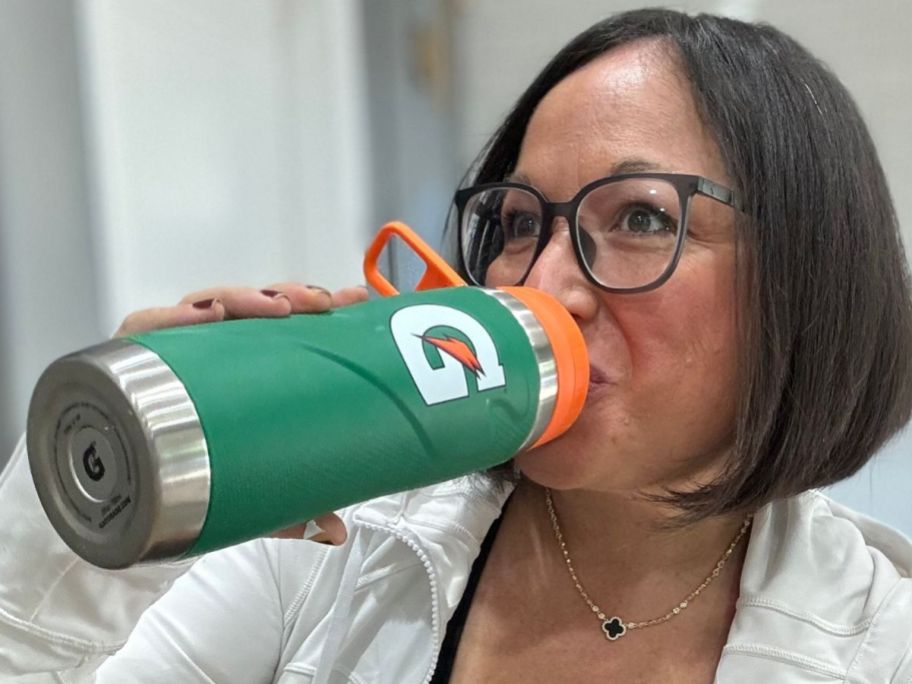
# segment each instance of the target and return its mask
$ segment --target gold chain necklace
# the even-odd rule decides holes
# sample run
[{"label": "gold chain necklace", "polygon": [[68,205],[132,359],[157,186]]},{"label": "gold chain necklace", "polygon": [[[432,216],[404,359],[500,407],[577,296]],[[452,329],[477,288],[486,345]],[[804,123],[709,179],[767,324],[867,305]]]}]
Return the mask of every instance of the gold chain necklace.
[{"label": "gold chain necklace", "polygon": [[546,502],[553,531],[562,551],[569,574],[577,590],[590,609],[600,621],[602,630],[607,640],[614,641],[625,635],[628,631],[665,623],[685,610],[696,597],[719,575],[735,549],[750,527],[751,523],[751,516],[746,517],[739,531],[718,561],[712,571],[697,588],[667,613],[659,617],[644,621],[634,622],[626,622],[617,616],[608,617],[591,599],[581,584],[574,568],[555,513],[550,489],[545,488]]}]

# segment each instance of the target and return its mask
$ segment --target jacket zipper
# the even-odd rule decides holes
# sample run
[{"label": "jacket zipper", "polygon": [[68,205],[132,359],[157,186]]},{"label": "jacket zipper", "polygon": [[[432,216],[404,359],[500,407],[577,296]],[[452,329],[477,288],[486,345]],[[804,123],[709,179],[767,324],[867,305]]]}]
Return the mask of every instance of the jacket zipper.
[{"label": "jacket zipper", "polygon": [[406,535],[392,528],[359,520],[358,524],[366,528],[390,534],[404,543],[415,552],[423,564],[428,577],[431,593],[432,627],[433,649],[431,664],[423,684],[430,684],[438,662],[441,645],[440,632],[440,622],[438,592],[438,586],[435,570],[427,553],[415,542]]}]

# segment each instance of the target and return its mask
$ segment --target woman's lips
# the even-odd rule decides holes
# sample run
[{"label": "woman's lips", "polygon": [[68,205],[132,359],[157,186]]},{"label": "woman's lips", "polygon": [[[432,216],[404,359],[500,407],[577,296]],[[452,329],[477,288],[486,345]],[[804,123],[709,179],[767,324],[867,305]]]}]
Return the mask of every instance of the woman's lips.
[{"label": "woman's lips", "polygon": [[594,394],[600,393],[614,384],[616,384],[602,370],[595,366],[590,366],[588,391],[590,397]]}]

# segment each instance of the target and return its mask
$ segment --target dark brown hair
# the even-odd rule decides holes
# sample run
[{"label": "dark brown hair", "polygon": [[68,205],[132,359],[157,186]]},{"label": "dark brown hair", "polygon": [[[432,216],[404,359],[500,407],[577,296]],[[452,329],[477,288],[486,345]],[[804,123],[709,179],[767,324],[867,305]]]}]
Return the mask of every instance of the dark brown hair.
[{"label": "dark brown hair", "polygon": [[741,387],[733,452],[721,477],[692,491],[668,493],[663,499],[679,507],[685,520],[756,507],[775,498],[830,484],[852,475],[909,420],[912,409],[912,302],[908,269],[891,198],[872,140],[851,96],[829,70],[792,39],[773,27],[706,15],[691,16],[668,10],[639,10],[614,16],[585,30],[557,54],[522,95],[479,157],[467,184],[502,180],[513,170],[529,120],[540,100],[564,77],[613,48],[639,39],[658,38],[668,43],[690,81],[694,98],[708,128],[713,132],[736,191],[744,200],[745,210],[736,227],[743,257],[738,267]]}]

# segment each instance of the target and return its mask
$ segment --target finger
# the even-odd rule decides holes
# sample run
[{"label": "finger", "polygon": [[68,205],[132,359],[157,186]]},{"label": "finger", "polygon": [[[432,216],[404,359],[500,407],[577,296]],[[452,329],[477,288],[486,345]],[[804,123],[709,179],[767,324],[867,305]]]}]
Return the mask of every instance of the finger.
[{"label": "finger", "polygon": [[267,289],[280,292],[289,298],[293,313],[315,313],[327,311],[332,306],[331,293],[322,287],[294,282],[283,282],[270,285]]},{"label": "finger", "polygon": [[226,313],[223,305],[217,298],[204,298],[193,302],[171,307],[150,308],[129,314],[115,333],[113,337],[120,337],[167,328],[216,322],[224,319]]},{"label": "finger", "polygon": [[261,290],[247,287],[225,287],[205,289],[183,297],[182,304],[210,298],[216,298],[225,306],[225,319],[235,319],[261,317],[281,317],[289,315],[292,310],[291,302],[288,296],[277,290],[266,288]]},{"label": "finger", "polygon": [[354,287],[349,287],[338,290],[332,294],[332,304],[333,308],[343,307],[362,302],[367,301],[369,297],[367,288],[363,286],[358,286]]}]

